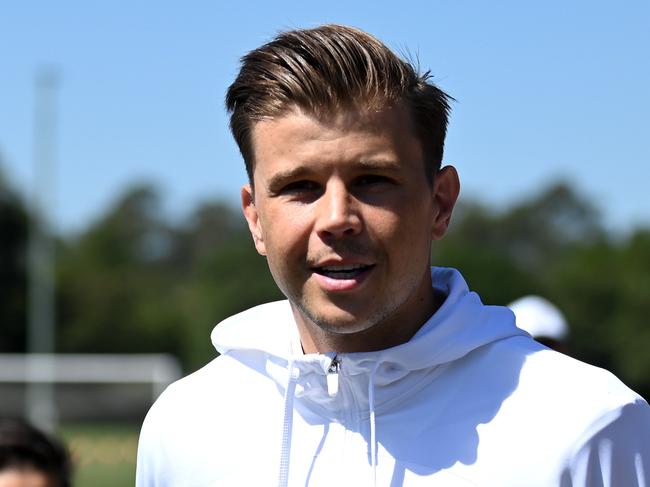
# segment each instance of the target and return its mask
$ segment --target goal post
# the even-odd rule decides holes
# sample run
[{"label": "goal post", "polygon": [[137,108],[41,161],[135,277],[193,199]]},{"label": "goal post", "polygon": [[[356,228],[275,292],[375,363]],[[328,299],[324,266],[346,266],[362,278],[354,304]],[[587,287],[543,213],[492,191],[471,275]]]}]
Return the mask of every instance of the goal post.
[{"label": "goal post", "polygon": [[[54,408],[54,404],[29,404],[40,396],[29,392],[41,386],[54,388],[67,385],[78,385],[77,394],[84,400],[84,390],[87,395],[92,393],[86,385],[118,385],[122,384],[145,385],[150,387],[150,402],[152,403],[168,385],[183,376],[177,360],[171,355],[161,354],[0,354],[0,386],[24,386],[24,408],[27,416],[40,407],[43,409]],[[18,415],[21,411],[10,411]],[[0,393],[0,404],[3,401]]]}]

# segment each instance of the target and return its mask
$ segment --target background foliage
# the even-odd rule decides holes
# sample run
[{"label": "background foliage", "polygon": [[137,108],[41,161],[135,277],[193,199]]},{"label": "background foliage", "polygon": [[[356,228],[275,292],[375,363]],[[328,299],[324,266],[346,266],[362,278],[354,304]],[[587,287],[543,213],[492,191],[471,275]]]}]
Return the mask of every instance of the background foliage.
[{"label": "background foliage", "polygon": [[[225,317],[256,304],[282,298],[270,276],[264,259],[256,254],[240,212],[219,201],[203,203],[185,220],[177,223],[164,216],[162,196],[151,185],[140,185],[126,190],[103,216],[78,235],[59,236],[56,268],[57,280],[57,349],[62,352],[169,352],[179,357],[187,373],[199,367],[216,355],[208,337],[213,326]],[[448,236],[433,248],[432,263],[459,268],[486,304],[506,304],[523,295],[533,293],[547,297],[565,312],[571,327],[570,351],[578,358],[610,369],[647,398],[650,394],[650,325],[650,228],[639,228],[625,236],[609,234],[603,227],[595,207],[567,184],[559,182],[502,211],[465,199],[457,211]],[[26,296],[26,244],[29,213],[24,202],[0,176],[0,323],[0,352],[21,352],[25,350]]]}]

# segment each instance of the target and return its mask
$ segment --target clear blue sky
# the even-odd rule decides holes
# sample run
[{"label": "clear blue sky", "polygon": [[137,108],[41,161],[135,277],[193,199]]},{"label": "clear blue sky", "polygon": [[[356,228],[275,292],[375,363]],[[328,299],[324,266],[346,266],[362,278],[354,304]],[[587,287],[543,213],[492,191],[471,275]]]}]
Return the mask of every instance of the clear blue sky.
[{"label": "clear blue sky", "polygon": [[220,196],[236,204],[246,172],[228,132],[222,96],[237,71],[239,56],[265,42],[279,30],[331,22],[351,24],[371,32],[395,49],[418,54],[422,68],[431,69],[439,85],[458,100],[454,107],[445,160],[459,167],[464,194],[499,206],[522,199],[555,178],[567,178],[600,207],[609,226],[624,231],[636,224],[650,225],[650,2],[644,0],[614,2],[597,0],[497,1],[413,1],[241,2],[209,1],[176,2],[156,0],[95,2],[79,1],[38,1],[4,2],[0,11],[0,153],[5,161],[4,173],[25,193],[31,185],[34,74],[41,65],[54,64],[60,68],[58,172],[54,213],[57,226],[66,231],[79,230],[99,215],[130,183],[145,180],[158,184],[164,193],[170,213],[180,217],[201,200]]}]

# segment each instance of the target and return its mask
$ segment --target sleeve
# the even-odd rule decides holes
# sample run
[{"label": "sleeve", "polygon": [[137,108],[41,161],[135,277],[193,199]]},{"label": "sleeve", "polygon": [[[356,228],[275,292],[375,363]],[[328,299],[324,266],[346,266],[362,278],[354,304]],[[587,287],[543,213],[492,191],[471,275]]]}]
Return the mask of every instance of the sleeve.
[{"label": "sleeve", "polygon": [[562,472],[560,487],[650,487],[650,408],[646,402],[640,399],[616,410],[592,427],[578,449]]},{"label": "sleeve", "polygon": [[148,413],[143,423],[139,437],[137,453],[136,478],[135,487],[164,487],[171,486],[168,469],[168,465],[165,459],[164,442],[162,436],[163,432],[161,426],[164,422],[161,423],[159,416],[159,400],[152,407]]}]

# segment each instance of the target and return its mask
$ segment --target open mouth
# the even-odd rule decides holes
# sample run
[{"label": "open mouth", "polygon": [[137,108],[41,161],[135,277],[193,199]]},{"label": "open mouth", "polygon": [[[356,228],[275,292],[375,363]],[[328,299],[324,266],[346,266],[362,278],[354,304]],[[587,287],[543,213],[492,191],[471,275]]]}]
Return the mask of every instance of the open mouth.
[{"label": "open mouth", "polygon": [[331,265],[313,268],[313,271],[318,274],[333,279],[343,280],[354,279],[371,269],[374,265],[353,264],[349,265]]}]

